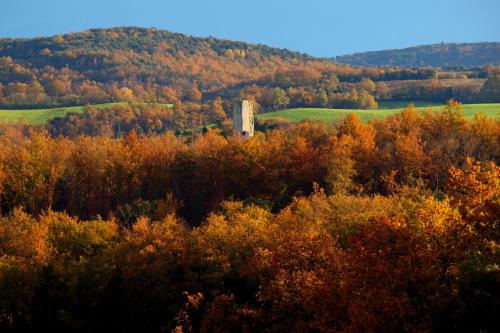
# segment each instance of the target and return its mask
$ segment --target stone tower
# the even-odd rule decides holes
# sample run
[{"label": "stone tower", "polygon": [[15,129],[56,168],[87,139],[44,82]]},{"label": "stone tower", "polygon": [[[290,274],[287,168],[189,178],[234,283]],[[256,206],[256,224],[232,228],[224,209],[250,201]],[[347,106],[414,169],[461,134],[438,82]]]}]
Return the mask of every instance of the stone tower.
[{"label": "stone tower", "polygon": [[233,134],[243,137],[252,137],[254,134],[254,117],[253,113],[254,109],[254,105],[251,101],[247,100],[233,100]]}]

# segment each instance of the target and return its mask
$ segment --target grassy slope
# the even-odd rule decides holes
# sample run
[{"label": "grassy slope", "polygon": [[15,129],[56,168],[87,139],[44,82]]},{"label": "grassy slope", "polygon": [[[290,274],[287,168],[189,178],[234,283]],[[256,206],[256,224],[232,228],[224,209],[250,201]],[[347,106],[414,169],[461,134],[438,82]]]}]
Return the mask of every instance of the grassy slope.
[{"label": "grassy slope", "polygon": [[[293,121],[298,121],[306,119],[316,120],[326,122],[332,122],[341,119],[350,113],[355,113],[365,122],[373,118],[382,118],[394,114],[399,113],[405,103],[399,102],[390,102],[388,103],[381,103],[381,109],[373,110],[334,109],[310,108],[304,108],[288,109],[272,112],[260,114],[256,118],[261,119],[284,118]],[[462,111],[467,119],[472,119],[476,113],[482,113],[487,116],[498,119],[500,118],[500,103],[494,104],[464,104]],[[420,106],[417,102],[417,110],[427,110],[431,109],[437,111],[442,108],[439,106]]]},{"label": "grassy slope", "polygon": [[[70,112],[79,113],[83,112],[85,106],[75,106],[71,107],[66,107],[46,109],[38,109],[10,110],[0,110],[0,122],[13,123],[17,122],[22,121],[29,124],[45,124],[50,119],[56,117],[63,117],[66,113]],[[108,103],[93,105],[96,107],[103,108],[110,107],[114,105],[122,105],[127,104],[124,102],[119,102],[115,103]],[[165,106],[170,106],[170,104],[159,104]]]}]

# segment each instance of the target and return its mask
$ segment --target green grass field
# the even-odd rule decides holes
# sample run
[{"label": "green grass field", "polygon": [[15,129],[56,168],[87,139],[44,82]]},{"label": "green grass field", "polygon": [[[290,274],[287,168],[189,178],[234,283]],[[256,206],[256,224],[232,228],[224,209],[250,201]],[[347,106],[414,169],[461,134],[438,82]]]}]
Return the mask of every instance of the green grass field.
[{"label": "green grass field", "polygon": [[[408,102],[391,101],[379,103],[379,109],[373,110],[335,109],[313,108],[302,108],[286,109],[278,111],[258,114],[256,119],[263,119],[284,118],[296,122],[305,119],[317,120],[329,123],[345,117],[350,113],[356,113],[362,120],[366,122],[373,118],[382,118],[399,112],[409,104]],[[30,124],[45,124],[50,119],[56,117],[61,117],[70,112],[78,113],[83,112],[84,106],[76,106],[72,107],[53,108],[49,109],[0,110],[0,123],[15,123],[21,121]],[[493,104],[463,104],[463,112],[466,118],[471,119],[478,113],[482,113],[489,117],[500,119],[500,103]],[[417,110],[427,110],[431,109],[435,111],[442,109],[443,105],[435,103],[421,102],[413,102]],[[95,105],[97,107],[103,108],[126,103],[107,103]],[[169,104],[160,104],[163,106],[172,106]]]},{"label": "green grass field", "polygon": [[[0,122],[13,123],[17,122],[22,121],[29,124],[42,124],[46,123],[50,119],[56,117],[61,117],[69,112],[80,113],[84,111],[84,106],[75,106],[71,107],[67,107],[44,109],[31,109],[9,110],[0,110]],[[110,107],[114,105],[125,104],[127,103],[105,103],[103,104],[93,105],[101,108]]]},{"label": "green grass field", "polygon": [[[0,123],[16,123],[20,121],[23,121],[28,124],[32,124],[41,125],[46,124],[49,119],[56,117],[62,117],[69,112],[80,113],[84,111],[84,106],[74,106],[72,107],[67,107],[44,109],[32,109],[10,110],[0,110]],[[116,105],[123,105],[128,104],[125,102],[118,102],[114,103],[94,104],[95,107],[102,108],[110,107]],[[162,106],[173,106],[170,104],[158,104]]]},{"label": "green grass field", "polygon": [[[306,119],[321,121],[329,123],[336,121],[345,117],[350,113],[356,113],[362,120],[366,122],[374,118],[383,118],[400,112],[406,106],[407,102],[388,102],[386,103],[381,103],[381,108],[374,110],[335,109],[313,108],[304,108],[286,109],[273,112],[258,114],[256,118],[264,120],[266,119],[281,118],[296,122]],[[494,104],[464,104],[462,112],[467,119],[472,119],[476,113],[482,113],[488,117],[500,119],[500,103]],[[417,105],[416,110],[421,111],[432,109],[434,111],[438,111],[442,109],[442,105],[436,104],[422,105],[422,103],[414,103]]]}]

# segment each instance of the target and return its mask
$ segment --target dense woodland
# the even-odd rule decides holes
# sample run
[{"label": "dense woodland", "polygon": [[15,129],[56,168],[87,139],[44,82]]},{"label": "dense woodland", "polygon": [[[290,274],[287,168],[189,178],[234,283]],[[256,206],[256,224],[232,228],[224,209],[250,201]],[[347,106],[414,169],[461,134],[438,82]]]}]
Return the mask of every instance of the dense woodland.
[{"label": "dense woodland", "polygon": [[[355,67],[290,51],[212,38],[199,38],[152,29],[116,28],[32,39],[0,39],[0,108],[25,108],[122,102],[106,108],[86,105],[84,112],[50,120],[47,125],[0,124],[0,332],[284,332],[499,332],[500,232],[500,121],[477,114],[472,122],[463,116],[460,102],[500,102],[500,67],[488,66],[440,68]],[[234,97],[255,100],[259,112],[290,107],[376,108],[379,100],[415,100],[449,102],[443,112],[416,112],[411,105],[399,114],[363,123],[354,113],[334,124],[272,120],[256,122],[256,136],[246,140],[232,135],[231,106]]]},{"label": "dense woodland", "polygon": [[[0,330],[7,331],[226,332],[498,332],[499,285],[500,147],[500,122],[480,115],[470,122],[460,113],[461,104],[451,100],[444,112],[420,114],[409,108],[397,115],[365,124],[353,114],[334,125],[313,122],[260,124],[262,131],[249,140],[234,137],[222,127],[184,135],[142,130],[140,117],[132,110],[122,116],[130,121],[124,135],[116,136],[113,126],[89,127],[93,134],[81,129],[100,117],[91,107],[85,117],[66,124],[56,136],[50,129],[28,128],[18,125],[3,128],[0,144]],[[172,112],[169,107],[148,113]]]},{"label": "dense woodland", "polygon": [[462,66],[500,65],[500,42],[484,42],[480,43],[444,43],[411,47],[403,49],[386,50],[380,51],[364,52],[343,56],[339,56],[335,58],[339,62],[357,66],[389,66],[412,67],[439,67]]},{"label": "dense woodland", "polygon": [[91,104],[118,101],[161,103],[187,102],[200,104],[209,103],[218,97],[225,99],[243,97],[255,100],[262,111],[291,107],[327,107],[373,109],[379,100],[421,100],[441,102],[454,98],[462,102],[500,102],[500,68],[491,66],[459,67],[444,70],[437,68],[355,67],[290,51],[263,46],[212,38],[200,38],[153,29],[133,28],[92,29],[79,33],[29,39],[0,39],[0,108],[31,108]]}]

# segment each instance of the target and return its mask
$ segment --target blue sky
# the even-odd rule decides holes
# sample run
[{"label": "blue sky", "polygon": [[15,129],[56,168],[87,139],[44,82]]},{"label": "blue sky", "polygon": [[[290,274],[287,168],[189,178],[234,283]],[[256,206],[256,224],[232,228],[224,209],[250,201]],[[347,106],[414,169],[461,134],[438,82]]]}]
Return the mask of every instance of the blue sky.
[{"label": "blue sky", "polygon": [[121,26],[131,26],[152,27],[199,36],[211,36],[264,44],[308,53],[317,56],[333,56],[363,51],[405,47],[430,43],[451,42],[500,41],[500,0],[294,0],[250,0],[246,1],[230,0],[0,0],[0,37],[31,37],[81,31],[90,28]]}]

